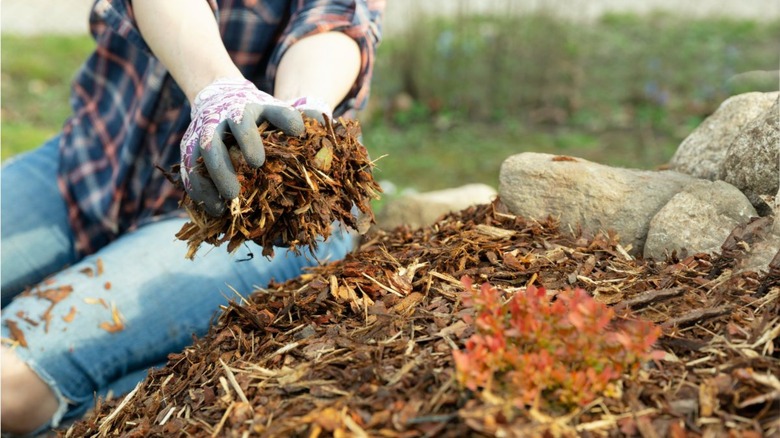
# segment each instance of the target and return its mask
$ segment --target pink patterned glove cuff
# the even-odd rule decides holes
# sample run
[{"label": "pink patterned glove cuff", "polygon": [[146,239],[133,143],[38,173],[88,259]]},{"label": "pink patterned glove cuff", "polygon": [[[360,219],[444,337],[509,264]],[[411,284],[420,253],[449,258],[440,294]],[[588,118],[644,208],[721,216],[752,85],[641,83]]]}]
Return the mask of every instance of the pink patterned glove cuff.
[{"label": "pink patterned glove cuff", "polygon": [[205,108],[214,107],[222,109],[230,107],[240,107],[236,102],[245,103],[253,102],[257,103],[283,105],[285,104],[272,96],[262,91],[258,90],[252,82],[244,78],[220,78],[203,88],[195,97],[191,110],[191,116],[193,119],[199,114],[203,112]]},{"label": "pink patterned glove cuff", "polygon": [[313,96],[306,96],[288,101],[287,102],[295,108],[305,114],[325,114],[330,119],[332,119],[332,108],[323,100]]},{"label": "pink patterned glove cuff", "polygon": [[243,118],[246,105],[251,103],[267,105],[287,106],[287,104],[260,90],[250,81],[244,78],[228,77],[217,79],[205,87],[196,95],[191,108],[191,122],[183,137],[181,144],[182,172],[184,187],[190,189],[189,174],[194,166],[195,148],[201,148],[205,150],[211,147],[211,142],[217,127],[221,122],[229,119],[238,124]]}]

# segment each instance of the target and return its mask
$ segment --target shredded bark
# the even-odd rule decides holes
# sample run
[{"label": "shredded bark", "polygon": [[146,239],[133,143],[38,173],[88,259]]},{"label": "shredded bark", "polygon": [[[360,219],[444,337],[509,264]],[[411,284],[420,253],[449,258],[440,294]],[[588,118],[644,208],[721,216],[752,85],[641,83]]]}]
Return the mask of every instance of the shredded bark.
[{"label": "shredded bark", "polygon": [[[227,242],[227,250],[232,253],[248,240],[263,246],[263,256],[272,256],[274,246],[305,247],[316,249],[319,237],[329,237],[334,221],[363,233],[374,219],[369,203],[382,191],[371,175],[374,164],[369,158],[366,148],[359,141],[360,132],[359,121],[346,119],[326,120],[324,125],[305,116],[306,133],[301,137],[291,137],[278,130],[271,130],[268,123],[263,123],[258,129],[264,144],[266,159],[264,165],[256,170],[247,165],[233,137],[225,138],[241,187],[239,196],[227,205],[226,213],[219,217],[211,217],[186,194],[182,202],[191,219],[175,236],[188,242],[187,258],[193,258],[200,245],[206,243],[218,246]],[[366,224],[359,223],[353,209],[353,205],[362,213],[361,218]]]},{"label": "shredded bark", "polygon": [[[72,436],[372,436],[395,437],[444,436],[776,436],[780,431],[780,291],[776,283],[776,271],[733,273],[725,263],[715,267],[714,258],[702,253],[657,263],[628,257],[613,234],[599,234],[591,238],[560,231],[554,219],[538,222],[511,215],[499,201],[448,215],[431,227],[369,233],[358,250],[341,261],[311,269],[299,278],[253,292],[247,301],[228,305],[208,334],[180,353],[171,354],[165,367],[155,371],[128,396],[99,403],[91,415],[60,434]],[[551,291],[572,287],[583,287],[596,299],[660,324],[665,333],[657,346],[667,353],[664,359],[646,364],[636,379],[623,379],[620,393],[600,399],[573,412],[544,412],[531,408],[511,413],[482,395],[460,388],[454,376],[453,349],[461,349],[475,329],[462,318],[472,311],[461,299],[463,275],[507,289],[536,285]]]}]

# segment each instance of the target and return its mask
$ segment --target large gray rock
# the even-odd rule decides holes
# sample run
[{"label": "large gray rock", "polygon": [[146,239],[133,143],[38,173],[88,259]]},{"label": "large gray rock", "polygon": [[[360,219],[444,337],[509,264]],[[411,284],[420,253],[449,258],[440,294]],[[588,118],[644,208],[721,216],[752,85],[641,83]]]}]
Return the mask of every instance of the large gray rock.
[{"label": "large gray rock", "polygon": [[755,206],[761,206],[768,209],[761,196],[774,196],[780,187],[780,97],[776,97],[772,106],[746,125],[733,140],[728,149],[724,160],[720,168],[719,178],[731,183],[744,192]]},{"label": "large gray rock", "polygon": [[715,180],[719,178],[721,167],[728,149],[732,144],[735,138],[746,125],[758,117],[772,106],[780,96],[778,92],[767,93],[751,92],[731,97],[723,102],[716,111],[702,122],[680,145],[670,161],[670,168],[677,171],[705,179]]},{"label": "large gray rock", "polygon": [[585,160],[538,153],[522,153],[510,157],[502,163],[499,178],[499,197],[514,214],[541,220],[550,215],[559,218],[562,229],[582,227],[583,232],[590,234],[611,229],[617,232],[624,246],[631,245],[631,253],[641,255],[651,219],[673,196],[698,179],[675,171],[648,171],[610,167]]},{"label": "large gray rock", "polygon": [[461,187],[428,192],[403,195],[397,198],[389,200],[376,215],[377,226],[382,229],[391,229],[401,225],[409,225],[412,229],[432,224],[442,215],[464,209],[474,205],[489,203],[493,201],[497,193],[494,188],[484,184],[468,184]]},{"label": "large gray rock", "polygon": [[674,250],[681,257],[699,252],[714,253],[719,251],[724,241],[735,227],[745,224],[757,214],[750,202],[740,190],[723,181],[712,182],[704,180],[692,184],[673,196],[670,200],[651,220],[644,250],[644,258],[663,259]]}]

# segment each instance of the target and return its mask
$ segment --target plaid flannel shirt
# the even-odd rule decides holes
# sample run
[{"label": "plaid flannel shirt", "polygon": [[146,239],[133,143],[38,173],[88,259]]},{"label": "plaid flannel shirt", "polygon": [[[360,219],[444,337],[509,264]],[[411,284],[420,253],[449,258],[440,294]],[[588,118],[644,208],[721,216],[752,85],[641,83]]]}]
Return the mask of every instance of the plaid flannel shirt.
[{"label": "plaid flannel shirt", "polygon": [[[73,114],[64,124],[61,137],[58,182],[68,207],[70,221],[76,237],[76,249],[82,254],[92,253],[125,232],[145,222],[173,214],[183,214],[178,205],[183,195],[166,177],[162,169],[168,170],[180,161],[179,143],[190,121],[190,106],[185,96],[164,67],[151,53],[136,25],[130,0],[96,0],[90,15],[90,30],[97,44],[95,50],[77,73],[72,86],[71,103]],[[224,0],[207,0],[214,11],[224,43],[231,57],[247,79],[251,80],[262,90],[272,93],[276,69],[285,51],[302,37],[329,31],[341,31],[358,42],[361,54],[361,71],[347,98],[335,109],[335,116],[363,106],[368,96],[375,51],[380,39],[380,21],[385,2],[381,0]]]}]

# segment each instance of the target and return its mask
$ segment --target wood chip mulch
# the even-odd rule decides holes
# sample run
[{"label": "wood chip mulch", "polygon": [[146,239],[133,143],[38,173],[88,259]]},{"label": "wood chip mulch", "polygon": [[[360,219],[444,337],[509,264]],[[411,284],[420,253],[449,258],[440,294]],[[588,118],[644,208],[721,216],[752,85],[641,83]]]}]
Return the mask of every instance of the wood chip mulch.
[{"label": "wood chip mulch", "polygon": [[[238,197],[227,204],[225,213],[219,217],[211,217],[186,194],[181,203],[189,214],[190,219],[175,236],[188,243],[187,258],[193,258],[201,244],[206,243],[216,246],[226,243],[228,252],[235,252],[245,241],[253,241],[262,246],[264,256],[272,256],[274,246],[316,248],[319,237],[329,237],[334,220],[363,233],[374,220],[369,201],[379,197],[382,188],[373,179],[372,170],[374,166],[365,147],[360,142],[360,126],[357,120],[340,118],[336,120],[326,119],[324,125],[309,117],[304,117],[306,132],[300,137],[288,136],[264,122],[258,129],[262,139],[266,156],[264,164],[259,168],[252,168],[246,163],[234,138],[229,136],[225,139],[241,188]],[[174,184],[182,186],[178,178],[169,176]],[[361,214],[357,215],[353,208],[360,210]]]},{"label": "wood chip mulch", "polygon": [[[296,280],[255,291],[247,302],[230,304],[208,334],[180,353],[170,355],[167,366],[153,373],[128,396],[99,403],[93,414],[60,434],[68,436],[351,436],[412,437],[435,436],[640,436],[644,437],[779,436],[780,424],[780,254],[767,272],[734,274],[732,270],[751,234],[744,228],[735,231],[720,256],[697,255],[655,263],[635,259],[608,233],[587,237],[560,231],[553,219],[540,224],[508,213],[499,201],[448,215],[431,227],[415,230],[401,227],[389,233],[373,232],[365,236],[360,250],[340,262],[312,269]],[[618,398],[603,397],[576,411],[564,415],[532,410],[509,414],[459,386],[454,377],[453,349],[462,348],[474,329],[460,317],[469,310],[461,303],[462,275],[503,288],[520,288],[532,283],[553,290],[577,286],[588,290],[596,299],[662,325],[664,335],[657,346],[666,352],[666,358],[648,364],[634,381],[626,380]]]}]

